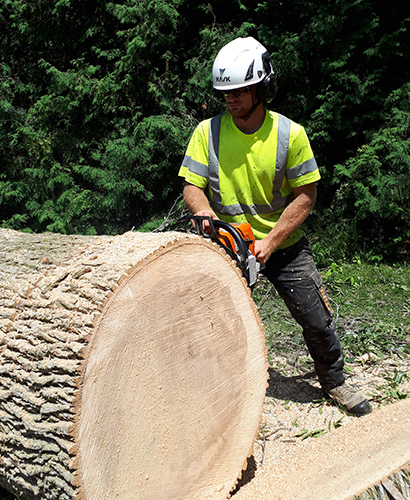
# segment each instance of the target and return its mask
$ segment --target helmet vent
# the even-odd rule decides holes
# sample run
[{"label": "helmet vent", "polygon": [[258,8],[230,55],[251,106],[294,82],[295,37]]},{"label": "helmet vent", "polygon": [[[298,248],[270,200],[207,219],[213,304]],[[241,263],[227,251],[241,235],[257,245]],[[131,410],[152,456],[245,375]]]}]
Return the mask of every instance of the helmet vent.
[{"label": "helmet vent", "polygon": [[247,81],[253,79],[254,74],[253,72],[254,68],[255,60],[253,60],[248,69],[245,77],[245,81]]}]

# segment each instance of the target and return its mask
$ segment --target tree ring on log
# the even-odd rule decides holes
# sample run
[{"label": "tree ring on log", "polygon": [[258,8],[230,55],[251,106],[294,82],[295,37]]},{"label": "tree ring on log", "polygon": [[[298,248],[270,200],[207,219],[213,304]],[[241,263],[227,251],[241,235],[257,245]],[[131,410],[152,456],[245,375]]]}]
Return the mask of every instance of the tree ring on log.
[{"label": "tree ring on log", "polygon": [[265,339],[261,322],[245,282],[234,265],[216,245],[195,239],[179,241],[156,252],[126,274],[98,318],[83,369],[75,430],[80,497],[85,500],[101,500],[118,498],[122,500],[215,499],[227,498],[251,452],[254,438],[259,426],[266,388],[267,374]]}]

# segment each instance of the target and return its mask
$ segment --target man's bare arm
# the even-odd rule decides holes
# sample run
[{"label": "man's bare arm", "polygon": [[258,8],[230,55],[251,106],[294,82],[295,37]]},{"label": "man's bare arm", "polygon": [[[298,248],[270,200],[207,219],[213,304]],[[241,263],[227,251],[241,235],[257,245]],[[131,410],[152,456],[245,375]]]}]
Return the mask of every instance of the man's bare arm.
[{"label": "man's bare arm", "polygon": [[194,185],[187,183],[184,188],[184,192],[183,192],[185,204],[192,214],[202,216],[206,216],[210,217],[215,220],[219,219],[218,218],[211,208],[208,199],[205,194],[204,189],[198,187]]},{"label": "man's bare arm", "polygon": [[273,251],[290,236],[292,232],[296,230],[305,220],[315,205],[316,197],[316,183],[312,183],[301,187],[293,189],[294,195],[294,199],[286,208],[282,213],[277,223],[267,236],[263,240],[256,241],[255,248],[256,256],[260,263],[265,263],[269,258]]}]

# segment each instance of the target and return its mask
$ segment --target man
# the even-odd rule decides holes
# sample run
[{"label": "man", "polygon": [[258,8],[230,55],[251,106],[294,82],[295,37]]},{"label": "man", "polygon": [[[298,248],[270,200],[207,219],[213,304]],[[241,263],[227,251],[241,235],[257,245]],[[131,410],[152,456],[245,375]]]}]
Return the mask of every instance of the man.
[{"label": "man", "polygon": [[212,119],[201,122],[193,134],[179,173],[185,179],[184,200],[189,210],[196,215],[204,215],[230,222],[250,222],[256,239],[255,250],[258,261],[264,265],[263,273],[273,284],[285,302],[295,320],[300,324],[320,382],[324,392],[357,417],[371,412],[371,407],[365,397],[345,384],[343,372],[344,359],[328,299],[312,257],[311,246],[299,228],[314,206],[316,198],[316,182],[321,178],[304,128],[275,112],[265,110],[263,103],[275,94],[275,83],[270,56],[264,47],[252,37],[235,39],[220,50],[213,65],[213,85],[217,95],[226,102],[227,112]]}]

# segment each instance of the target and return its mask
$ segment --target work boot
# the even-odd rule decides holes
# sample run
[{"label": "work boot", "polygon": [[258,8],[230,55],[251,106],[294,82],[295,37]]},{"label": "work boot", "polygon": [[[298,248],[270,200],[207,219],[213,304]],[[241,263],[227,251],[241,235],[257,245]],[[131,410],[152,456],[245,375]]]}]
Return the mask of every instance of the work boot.
[{"label": "work boot", "polygon": [[360,392],[356,391],[350,387],[345,383],[343,384],[328,391],[327,390],[327,394],[335,401],[340,404],[350,413],[358,417],[371,413],[372,409],[368,401]]}]

